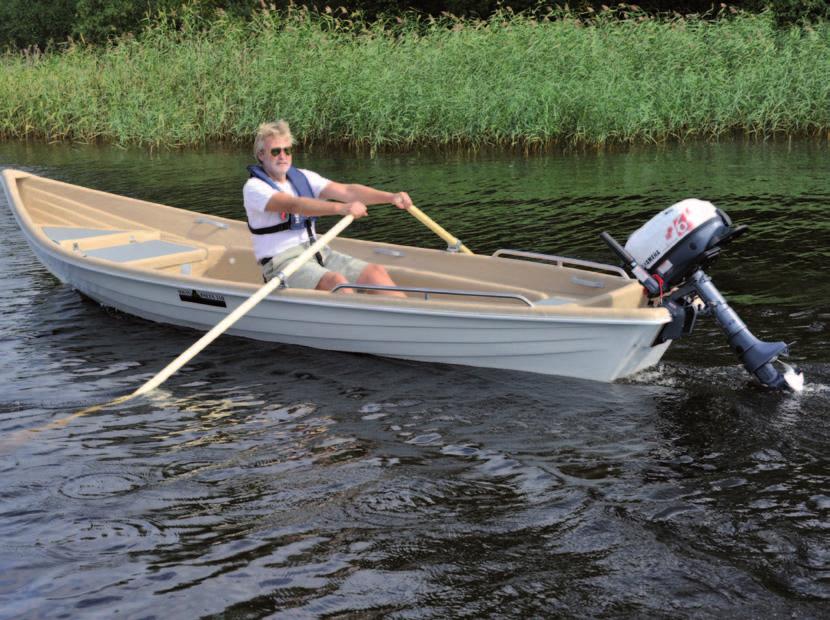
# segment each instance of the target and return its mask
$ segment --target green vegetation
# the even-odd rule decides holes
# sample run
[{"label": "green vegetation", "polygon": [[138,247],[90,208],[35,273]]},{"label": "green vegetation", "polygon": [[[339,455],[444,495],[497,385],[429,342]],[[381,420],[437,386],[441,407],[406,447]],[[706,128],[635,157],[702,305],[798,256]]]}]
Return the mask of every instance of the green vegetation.
[{"label": "green vegetation", "polygon": [[[570,10],[583,14],[605,10],[622,14],[629,10],[629,5],[610,3],[605,0],[339,0],[332,2],[325,0],[3,0],[0,4],[0,49],[11,47],[19,49],[36,46],[41,49],[72,39],[98,44],[126,34],[138,34],[150,19],[159,14],[170,15],[185,11],[209,19],[219,11],[247,20],[268,7],[281,11],[302,6],[318,12],[325,11],[326,7],[345,8],[349,14],[358,13],[365,19],[373,20],[380,16],[400,15],[410,11],[419,11],[426,16],[452,15],[469,18],[488,18],[499,11],[528,12],[541,15],[550,10]],[[739,0],[724,4],[710,0],[639,0],[636,4],[638,10],[650,15],[695,15],[713,19],[720,10],[732,11],[732,6],[750,12],[769,11],[778,25],[807,24],[830,17],[830,3],[826,0]]]},{"label": "green vegetation", "polygon": [[256,14],[248,22],[225,14],[206,22],[193,12],[153,23],[137,37],[127,36],[102,46],[69,45],[53,52],[8,52],[0,58],[0,137],[112,142],[164,146],[191,145],[219,141],[249,142],[258,123],[284,116],[304,142],[388,149],[418,146],[476,148],[490,145],[529,149],[560,145],[650,142],[694,138],[712,139],[739,131],[759,138],[777,135],[827,135],[830,130],[830,30],[827,21],[805,28],[778,28],[771,13],[737,15],[710,21],[692,18],[660,20],[636,13],[624,18],[600,15],[587,22],[559,12],[547,20],[499,12],[487,20],[433,19],[412,15],[365,23],[345,13],[340,17],[299,10]]}]

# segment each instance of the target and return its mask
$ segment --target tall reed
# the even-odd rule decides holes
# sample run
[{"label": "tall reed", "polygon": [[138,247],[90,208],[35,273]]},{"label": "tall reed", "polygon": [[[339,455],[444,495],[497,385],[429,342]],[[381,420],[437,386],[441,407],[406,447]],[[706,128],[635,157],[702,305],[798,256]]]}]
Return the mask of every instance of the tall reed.
[{"label": "tall reed", "polygon": [[45,53],[8,52],[0,57],[0,137],[111,142],[163,146],[195,145],[216,141],[247,141],[260,121],[286,117],[304,142],[378,148],[510,146],[524,149],[563,144],[599,145],[717,137],[737,131],[760,137],[776,135],[826,135],[830,129],[830,26],[823,22],[811,29],[776,30],[771,16],[743,14],[713,21],[694,19],[659,20],[638,16],[623,20],[598,18],[587,23],[565,14],[546,21],[501,13],[487,21],[453,20],[429,21],[416,17],[372,23],[296,11],[286,14],[266,13],[247,23],[221,16],[213,22],[159,20],[135,38],[126,38],[104,47],[73,45]]}]

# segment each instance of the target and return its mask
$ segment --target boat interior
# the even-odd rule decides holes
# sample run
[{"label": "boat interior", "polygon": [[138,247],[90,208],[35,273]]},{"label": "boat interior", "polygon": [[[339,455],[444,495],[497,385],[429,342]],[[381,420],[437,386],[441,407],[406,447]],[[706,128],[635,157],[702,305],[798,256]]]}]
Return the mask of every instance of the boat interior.
[{"label": "boat interior", "polygon": [[[14,202],[21,220],[41,243],[53,244],[74,256],[124,269],[156,273],[204,285],[204,281],[259,287],[263,278],[253,254],[250,235],[244,222],[197,213],[46,179],[18,171],[5,170],[3,176],[10,198]],[[509,305],[542,309],[575,304],[585,307],[633,309],[647,305],[641,287],[617,266],[503,249],[492,255],[465,255],[430,249],[338,238],[331,243],[333,248],[386,267],[396,284],[412,299],[450,300],[460,303]]]}]

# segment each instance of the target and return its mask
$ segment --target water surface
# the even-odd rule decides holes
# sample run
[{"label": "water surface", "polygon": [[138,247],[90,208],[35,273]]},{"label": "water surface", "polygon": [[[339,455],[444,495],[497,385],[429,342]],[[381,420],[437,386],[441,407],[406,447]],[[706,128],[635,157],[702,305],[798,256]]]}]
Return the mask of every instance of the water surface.
[{"label": "water surface", "polygon": [[[597,234],[607,229],[620,240],[662,208],[684,197],[708,198],[750,229],[709,272],[756,336],[793,343],[793,360],[807,372],[807,388],[801,396],[765,392],[741,369],[713,321],[704,321],[693,336],[672,346],[660,366],[617,384],[392,360],[223,337],[149,398],[106,409],[39,434],[0,455],[0,617],[246,617],[651,616],[826,617],[830,596],[830,366],[828,362],[828,149],[799,143],[695,145],[617,153],[566,154],[526,158],[506,154],[369,156],[302,152],[295,162],[332,178],[409,191],[418,205],[479,253],[505,247],[611,261]],[[151,323],[101,308],[54,280],[32,256],[5,205],[1,205],[0,432],[6,438],[135,389],[195,340],[195,332]],[[238,218],[247,152],[229,149],[160,153],[81,146],[1,144],[0,163],[78,184],[218,215]],[[441,242],[414,219],[392,208],[374,207],[346,236],[441,248]]]}]

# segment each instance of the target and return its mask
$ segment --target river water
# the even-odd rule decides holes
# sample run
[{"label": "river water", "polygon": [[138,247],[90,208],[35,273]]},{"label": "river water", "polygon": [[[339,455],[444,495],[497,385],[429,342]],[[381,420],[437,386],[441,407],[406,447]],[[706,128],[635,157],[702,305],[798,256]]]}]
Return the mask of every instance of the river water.
[{"label": "river water", "polygon": [[[597,234],[606,229],[620,239],[672,202],[689,196],[710,199],[751,230],[708,273],[758,337],[792,342],[793,361],[804,369],[808,385],[801,395],[764,392],[744,373],[712,320],[703,320],[693,336],[674,345],[657,368],[615,384],[374,358],[222,337],[151,397],[105,409],[6,447],[0,457],[0,618],[338,617],[373,618],[608,616],[826,618],[830,609],[830,283],[828,147],[809,143],[729,143],[634,150],[622,153],[574,153],[526,158],[508,153],[369,155],[300,151],[295,162],[335,179],[408,190],[418,205],[479,253],[505,247],[612,261]],[[7,438],[135,389],[195,340],[195,332],[146,322],[101,308],[56,281],[34,260],[7,207],[1,204],[0,433]],[[13,166],[53,178],[222,216],[241,217],[240,189],[249,155],[238,148],[156,153],[89,146],[0,144],[0,167]],[[439,247],[442,242],[402,211],[376,206],[346,236]]]}]

